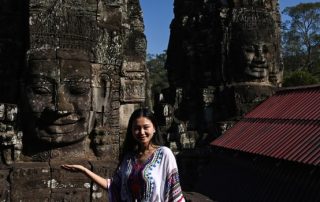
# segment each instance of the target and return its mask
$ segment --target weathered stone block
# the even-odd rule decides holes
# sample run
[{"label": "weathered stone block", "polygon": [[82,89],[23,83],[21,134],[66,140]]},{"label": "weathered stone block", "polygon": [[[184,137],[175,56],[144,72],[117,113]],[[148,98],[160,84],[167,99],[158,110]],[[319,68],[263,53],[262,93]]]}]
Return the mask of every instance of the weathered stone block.
[{"label": "weathered stone block", "polygon": [[122,13],[121,9],[120,4],[114,1],[113,3],[109,2],[105,5],[104,6],[104,2],[100,1],[100,2],[98,5],[98,12],[97,19],[100,27],[102,27],[106,28],[110,30],[118,30],[121,28],[122,22]]},{"label": "weathered stone block", "polygon": [[144,71],[144,65],[142,61],[138,61],[124,60],[122,67],[122,71],[133,72],[138,71],[136,72],[140,71]]},{"label": "weathered stone block", "polygon": [[[51,199],[53,201],[79,201],[90,202],[90,189],[92,185],[91,180],[86,176],[82,173],[78,172],[71,172],[61,168],[62,162],[55,162],[51,164],[51,178],[48,182],[48,187],[50,187],[52,192]],[[78,161],[76,162],[67,162],[74,164],[81,164],[89,168],[89,165],[84,161]]]},{"label": "weathered stone block", "polygon": [[[106,178],[111,178],[113,175],[113,173],[116,168],[116,162],[112,161],[91,161],[90,164],[91,162],[93,172],[94,172]],[[92,200],[95,201],[106,201],[108,197],[108,192],[102,188],[94,184],[92,188]]]},{"label": "weathered stone block", "polygon": [[51,177],[50,176],[50,168],[48,163],[38,163],[17,163],[13,165],[12,173],[10,173],[11,191],[11,201],[38,201],[49,201],[51,190],[47,183],[50,182]]},{"label": "weathered stone block", "polygon": [[125,78],[121,78],[121,88],[120,97],[122,102],[142,102],[144,101],[146,97],[145,92],[145,87],[146,89],[145,82],[142,80],[126,80]]},{"label": "weathered stone block", "polygon": [[0,172],[0,201],[10,201],[10,185],[8,181],[9,175],[9,169],[1,169]]}]

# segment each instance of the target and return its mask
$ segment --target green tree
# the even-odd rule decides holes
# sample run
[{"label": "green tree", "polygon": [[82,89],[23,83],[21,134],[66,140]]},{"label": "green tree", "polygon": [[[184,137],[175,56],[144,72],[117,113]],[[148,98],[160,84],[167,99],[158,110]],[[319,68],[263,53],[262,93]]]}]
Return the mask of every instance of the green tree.
[{"label": "green tree", "polygon": [[163,53],[154,55],[148,54],[147,56],[147,60],[146,64],[149,71],[149,77],[152,94],[153,95],[157,94],[155,93],[160,93],[162,89],[169,87],[166,69],[164,67],[166,59],[166,54],[165,52]]},{"label": "green tree", "polygon": [[319,49],[320,43],[320,3],[302,3],[292,7],[288,7],[284,9],[283,14],[288,15],[291,19],[286,21],[283,26],[283,54],[284,60],[285,70],[292,71],[302,69],[314,73],[318,72],[320,69],[319,65],[320,65]]},{"label": "green tree", "polygon": [[284,87],[299,86],[306,85],[310,85],[319,83],[319,80],[314,76],[310,73],[306,71],[302,70],[298,70],[289,74],[288,76],[284,78],[284,82],[283,85]]}]

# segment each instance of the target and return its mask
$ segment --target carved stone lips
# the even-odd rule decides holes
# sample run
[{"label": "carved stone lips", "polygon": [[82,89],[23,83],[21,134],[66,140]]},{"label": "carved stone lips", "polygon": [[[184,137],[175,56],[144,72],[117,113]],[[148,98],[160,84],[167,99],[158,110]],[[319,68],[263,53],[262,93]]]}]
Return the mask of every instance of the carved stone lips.
[{"label": "carved stone lips", "polygon": [[75,130],[80,119],[80,118],[78,115],[74,114],[70,114],[70,115],[58,118],[51,123],[47,124],[46,130],[48,133],[55,134],[60,134],[69,133]]},{"label": "carved stone lips", "polygon": [[48,133],[55,134],[62,134],[69,133],[75,130],[76,124],[75,122],[74,124],[62,125],[52,125],[48,126],[46,130]]},{"label": "carved stone lips", "polygon": [[80,116],[76,114],[69,114],[71,115],[64,116],[57,119],[52,122],[53,125],[61,125],[72,124],[80,120]]},{"label": "carved stone lips", "polygon": [[253,66],[263,68],[267,68],[268,65],[266,60],[259,60],[255,59],[251,62],[250,66]]},{"label": "carved stone lips", "polygon": [[263,71],[268,68],[268,67],[267,63],[263,62],[265,63],[254,63],[250,65],[250,69],[254,70],[255,71]]},{"label": "carved stone lips", "polygon": [[253,66],[255,67],[251,67],[251,70],[255,72],[263,72],[267,69],[264,67],[259,67]]}]

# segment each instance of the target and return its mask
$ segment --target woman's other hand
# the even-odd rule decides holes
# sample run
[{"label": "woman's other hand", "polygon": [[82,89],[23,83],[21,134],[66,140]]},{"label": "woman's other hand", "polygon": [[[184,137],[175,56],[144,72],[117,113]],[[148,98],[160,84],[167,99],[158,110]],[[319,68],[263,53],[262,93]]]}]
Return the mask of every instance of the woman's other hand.
[{"label": "woman's other hand", "polygon": [[64,164],[65,165],[61,165],[61,167],[69,171],[76,172],[85,172],[86,168],[84,166],[80,165]]}]

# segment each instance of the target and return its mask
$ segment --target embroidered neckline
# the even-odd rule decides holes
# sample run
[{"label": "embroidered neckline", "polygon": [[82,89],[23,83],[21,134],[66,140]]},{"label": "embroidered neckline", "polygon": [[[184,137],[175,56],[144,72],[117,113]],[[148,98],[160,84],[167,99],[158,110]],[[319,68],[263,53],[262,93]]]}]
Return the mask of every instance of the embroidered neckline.
[{"label": "embroidered neckline", "polygon": [[134,161],[135,164],[139,164],[139,166],[141,166],[145,167],[145,165],[146,165],[153,160],[153,158],[157,155],[155,155],[159,150],[161,147],[160,145],[159,147],[157,147],[155,151],[144,161],[142,162],[138,159],[136,154],[133,155]]}]

